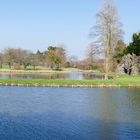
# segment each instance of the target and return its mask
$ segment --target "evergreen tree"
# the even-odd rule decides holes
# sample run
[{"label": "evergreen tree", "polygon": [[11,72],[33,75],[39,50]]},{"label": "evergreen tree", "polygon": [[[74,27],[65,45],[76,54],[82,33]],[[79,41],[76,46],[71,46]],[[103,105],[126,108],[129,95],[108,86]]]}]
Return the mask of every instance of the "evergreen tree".
[{"label": "evergreen tree", "polygon": [[130,43],[129,44],[125,51],[126,54],[131,53],[129,54],[134,54],[138,56],[140,56],[140,33],[134,33],[132,37],[132,42]]}]

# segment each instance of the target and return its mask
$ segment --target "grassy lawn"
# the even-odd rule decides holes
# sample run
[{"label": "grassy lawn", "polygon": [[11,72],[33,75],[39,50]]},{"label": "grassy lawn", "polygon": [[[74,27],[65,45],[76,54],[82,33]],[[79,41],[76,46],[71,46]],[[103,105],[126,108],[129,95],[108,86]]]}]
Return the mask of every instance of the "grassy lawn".
[{"label": "grassy lawn", "polygon": [[27,69],[26,70],[21,68],[22,69],[17,70],[12,68],[13,69],[10,69],[7,67],[0,69],[0,73],[12,73],[17,74],[24,73],[22,74],[26,73],[24,74],[29,73],[29,74],[32,73],[62,73],[69,72],[74,70],[78,70],[79,69],[69,68],[63,68],[59,70],[47,68],[42,67],[38,66],[37,66],[35,70],[31,67],[27,67],[29,68]]},{"label": "grassy lawn", "polygon": [[117,75],[114,79],[104,80],[41,80],[37,79],[33,80],[14,80],[16,79],[8,80],[0,80],[0,85],[5,85],[22,86],[47,86],[54,87],[52,86],[61,87],[140,87],[140,76],[133,76],[121,75]]}]

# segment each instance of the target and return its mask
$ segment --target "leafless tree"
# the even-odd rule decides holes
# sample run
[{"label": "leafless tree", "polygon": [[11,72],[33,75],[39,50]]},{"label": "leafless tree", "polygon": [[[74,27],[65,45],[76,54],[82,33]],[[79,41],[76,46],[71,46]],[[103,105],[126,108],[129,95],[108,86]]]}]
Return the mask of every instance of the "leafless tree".
[{"label": "leafless tree", "polygon": [[79,61],[77,57],[73,55],[69,57],[68,60],[70,64],[70,67],[76,68],[78,64],[78,60]]},{"label": "leafless tree", "polygon": [[105,2],[103,8],[97,13],[96,18],[96,24],[92,29],[90,36],[94,38],[93,39],[97,46],[101,49],[103,49],[105,60],[104,62],[105,66],[105,72],[107,73],[112,71],[112,60],[114,49],[118,41],[122,39],[123,33],[122,28],[121,30],[122,25],[119,18],[118,14],[117,9],[113,1],[114,0],[105,0]]},{"label": "leafless tree", "polygon": [[0,53],[0,68],[2,68],[3,60],[4,62],[3,58],[3,54],[1,53]]},{"label": "leafless tree", "polygon": [[3,63],[8,64],[10,69],[12,65],[13,66],[16,66],[16,68],[20,68],[21,65],[23,65],[26,70],[27,65],[30,63],[30,57],[29,59],[30,52],[26,50],[19,48],[5,48],[2,55],[3,55]]},{"label": "leafless tree", "polygon": [[5,48],[4,51],[4,60],[6,64],[8,64],[10,69],[12,68],[10,67],[14,64],[15,56],[15,49],[13,48]]},{"label": "leafless tree", "polygon": [[93,64],[99,57],[101,53],[101,49],[94,43],[91,43],[87,48],[87,53],[86,51],[87,55],[87,59],[91,64],[92,66]]}]

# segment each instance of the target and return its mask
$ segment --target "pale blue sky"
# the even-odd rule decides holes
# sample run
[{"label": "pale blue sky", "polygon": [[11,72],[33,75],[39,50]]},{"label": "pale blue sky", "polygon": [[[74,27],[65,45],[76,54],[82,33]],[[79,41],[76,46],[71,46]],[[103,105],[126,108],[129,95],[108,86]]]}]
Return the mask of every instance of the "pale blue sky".
[{"label": "pale blue sky", "polygon": [[[84,58],[86,48],[92,40],[88,38],[88,35],[92,26],[95,25],[95,16],[97,12],[101,9],[102,4],[102,0],[0,0],[0,45],[1,51],[5,47],[11,46],[12,47],[19,47],[30,50],[34,51],[41,50],[41,51],[46,50],[49,45],[65,44],[67,51],[69,55],[77,55],[79,59]],[[116,2],[121,20],[123,24],[123,28],[125,32],[124,39],[127,44],[131,39],[131,37],[134,32],[140,31],[140,20],[139,16],[140,12],[140,0],[116,0]]]}]

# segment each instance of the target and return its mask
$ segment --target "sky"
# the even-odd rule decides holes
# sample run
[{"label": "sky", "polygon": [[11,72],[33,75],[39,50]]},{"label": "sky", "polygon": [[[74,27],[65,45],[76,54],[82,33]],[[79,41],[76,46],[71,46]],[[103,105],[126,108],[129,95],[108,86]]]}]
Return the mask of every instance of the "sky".
[{"label": "sky", "polygon": [[[86,49],[88,45],[93,41],[88,35],[90,33],[91,27],[95,25],[96,19],[96,14],[102,7],[103,0],[0,0],[0,48],[1,52],[5,47],[14,47],[18,48],[18,47],[36,52],[38,50],[43,51],[47,50],[48,46],[56,46],[62,44],[64,45],[67,51],[68,56],[72,55],[76,56],[80,59],[84,58],[86,54]],[[140,31],[140,20],[139,16],[140,12],[140,0],[116,0],[116,4],[121,20],[120,20],[123,24],[123,29],[125,33],[124,40],[127,44],[131,41],[131,37],[134,32]]]}]

